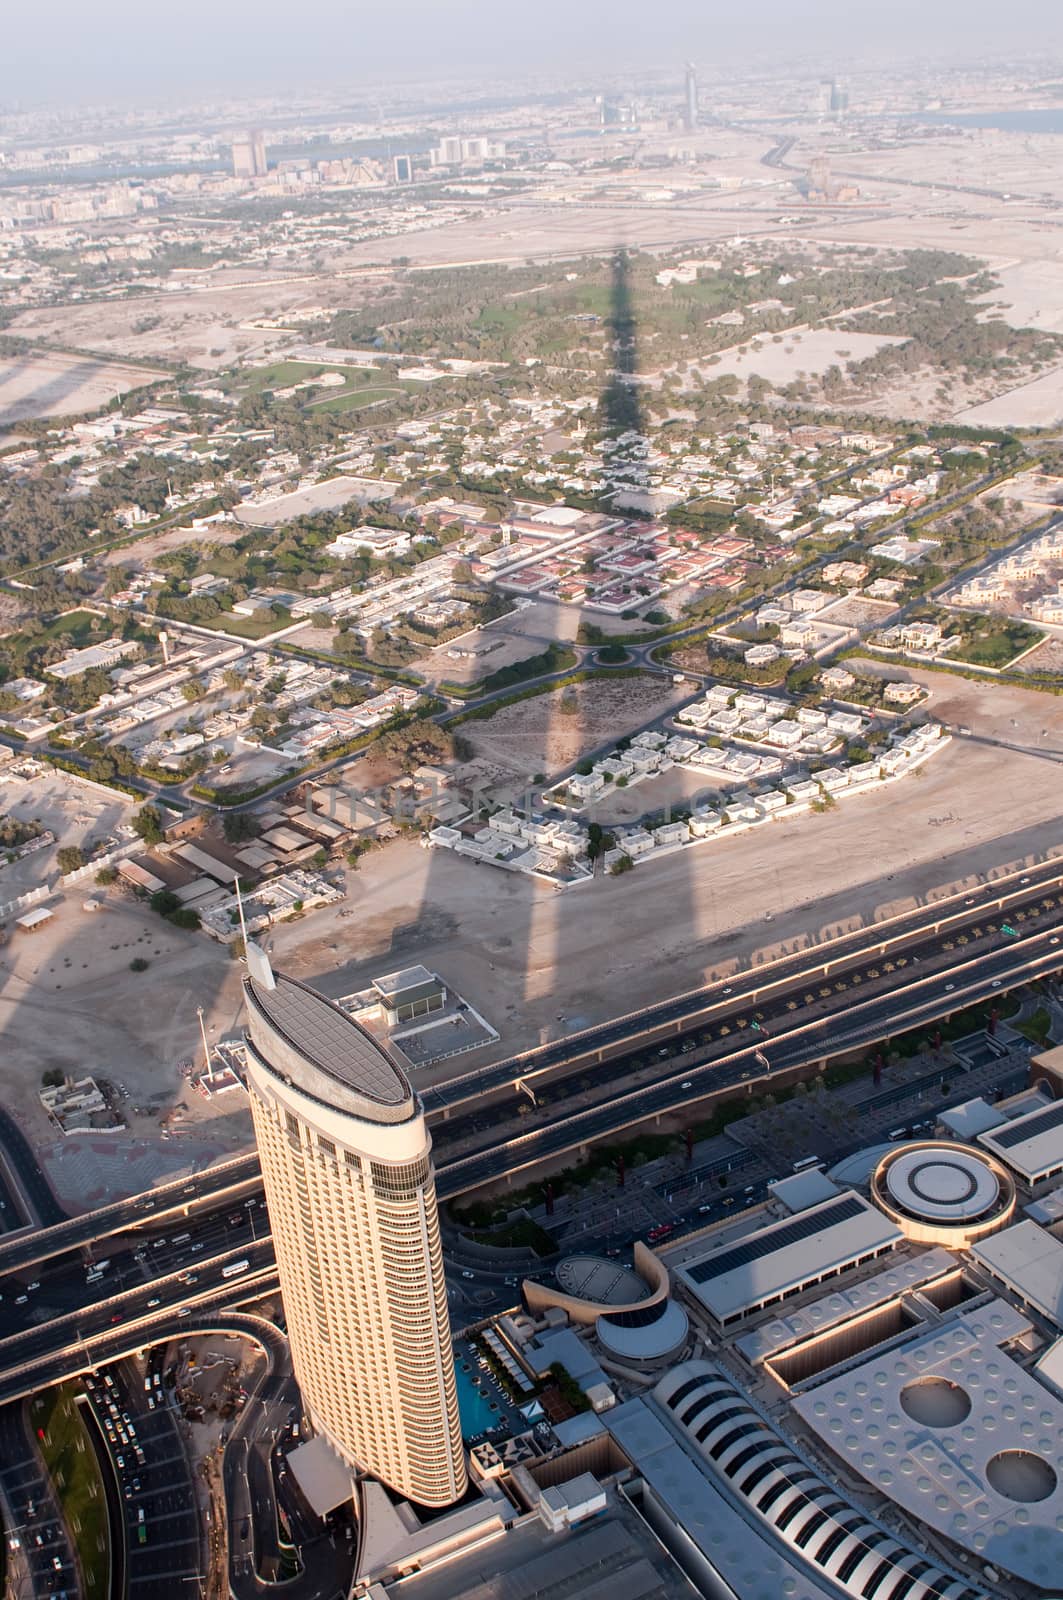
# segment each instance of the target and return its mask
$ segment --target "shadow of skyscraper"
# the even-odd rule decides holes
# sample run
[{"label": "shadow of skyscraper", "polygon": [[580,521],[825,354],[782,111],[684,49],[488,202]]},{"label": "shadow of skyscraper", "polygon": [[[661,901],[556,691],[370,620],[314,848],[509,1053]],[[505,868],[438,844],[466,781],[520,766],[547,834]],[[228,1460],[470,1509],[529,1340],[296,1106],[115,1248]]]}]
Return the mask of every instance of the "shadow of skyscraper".
[{"label": "shadow of skyscraper", "polygon": [[[645,459],[626,436],[644,433],[644,417],[638,383],[638,354],[637,323],[632,296],[628,253],[622,246],[614,254],[611,267],[610,310],[607,326],[612,350],[612,362],[599,399],[599,414],[603,437],[603,467],[624,466],[628,467],[628,481],[644,487],[646,480]],[[638,478],[629,475],[638,472]]]}]

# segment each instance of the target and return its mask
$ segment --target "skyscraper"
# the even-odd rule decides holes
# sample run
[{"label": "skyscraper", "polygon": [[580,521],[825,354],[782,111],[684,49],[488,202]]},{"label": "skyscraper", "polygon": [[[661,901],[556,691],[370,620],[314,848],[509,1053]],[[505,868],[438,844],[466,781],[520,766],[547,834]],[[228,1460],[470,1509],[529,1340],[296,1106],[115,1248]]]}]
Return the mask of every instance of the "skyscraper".
[{"label": "skyscraper", "polygon": [[232,148],[233,174],[237,177],[247,178],[267,175],[268,165],[264,133],[260,130],[251,130],[233,137]]},{"label": "skyscraper", "polygon": [[349,1015],[307,986],[271,969],[264,952],[249,943],[246,981],[248,1089],[275,1245],[295,1373],[309,1417],[351,1467],[365,1471],[420,1505],[441,1508],[461,1498],[467,1487],[431,1152],[423,1111],[402,1071]]},{"label": "skyscraper", "polygon": [[697,74],[693,63],[688,62],[686,66],[686,82],[685,125],[688,130],[692,130],[697,127],[699,110]]}]

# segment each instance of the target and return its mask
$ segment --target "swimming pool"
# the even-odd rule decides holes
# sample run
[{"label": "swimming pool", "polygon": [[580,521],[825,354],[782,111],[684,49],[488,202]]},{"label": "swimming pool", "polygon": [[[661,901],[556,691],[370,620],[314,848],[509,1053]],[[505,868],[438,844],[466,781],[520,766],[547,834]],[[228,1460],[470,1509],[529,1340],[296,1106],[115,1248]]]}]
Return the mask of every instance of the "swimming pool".
[{"label": "swimming pool", "polygon": [[[463,1437],[469,1439],[479,1435],[503,1420],[500,1411],[491,1409],[488,1395],[474,1383],[472,1375],[463,1370],[458,1356],[455,1367],[459,1411]],[[486,1381],[492,1398],[498,1398],[493,1395],[494,1386],[493,1382],[489,1377]]]}]

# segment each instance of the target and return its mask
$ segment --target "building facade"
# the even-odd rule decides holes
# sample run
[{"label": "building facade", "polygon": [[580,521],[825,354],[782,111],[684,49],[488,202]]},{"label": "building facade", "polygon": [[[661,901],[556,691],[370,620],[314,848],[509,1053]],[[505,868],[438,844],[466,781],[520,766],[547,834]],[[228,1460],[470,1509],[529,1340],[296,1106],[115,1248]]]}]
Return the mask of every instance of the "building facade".
[{"label": "building facade", "polygon": [[272,1227],[293,1361],[307,1414],[353,1470],[365,1471],[422,1506],[442,1507],[461,1499],[466,1483],[431,1148],[422,1110],[401,1070],[347,1014],[307,986],[271,970],[263,953],[249,944],[246,984],[248,1088]]}]

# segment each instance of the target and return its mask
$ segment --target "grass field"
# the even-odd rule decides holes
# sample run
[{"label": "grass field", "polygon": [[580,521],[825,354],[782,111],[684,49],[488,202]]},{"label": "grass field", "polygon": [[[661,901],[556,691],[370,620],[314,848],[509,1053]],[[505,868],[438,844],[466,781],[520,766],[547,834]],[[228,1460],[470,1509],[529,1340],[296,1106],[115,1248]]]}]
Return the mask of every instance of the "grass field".
[{"label": "grass field", "polygon": [[291,360],[275,362],[267,366],[240,370],[225,386],[231,389],[239,389],[255,395],[265,391],[287,388],[299,383],[316,378],[328,371],[337,369],[318,363]]},{"label": "grass field", "polygon": [[260,621],[253,617],[247,617],[224,612],[201,626],[215,626],[222,631],[250,639],[260,639],[290,625],[292,621],[291,615],[286,612],[267,621]]},{"label": "grass field", "polygon": [[975,665],[1002,668],[1044,636],[1039,630],[1020,621],[991,616],[975,618],[962,644],[950,652],[951,659]]},{"label": "grass field", "polygon": [[387,387],[350,388],[342,392],[338,392],[326,399],[313,404],[312,409],[316,411],[341,412],[361,408],[388,399],[405,392],[401,385],[392,385]]},{"label": "grass field", "polygon": [[86,1600],[109,1600],[109,1538],[106,1501],[97,1459],[83,1421],[74,1400],[74,1387],[66,1385],[46,1391],[31,1402],[31,1423],[77,1549],[82,1570]]},{"label": "grass field", "polygon": [[5,636],[0,647],[16,656],[24,649],[37,646],[60,637],[71,648],[83,646],[89,642],[94,624],[99,624],[103,619],[88,611],[78,610],[54,618],[37,633],[30,637],[22,633]]}]

